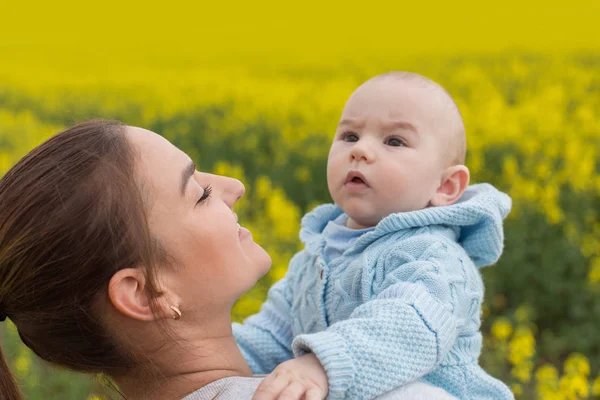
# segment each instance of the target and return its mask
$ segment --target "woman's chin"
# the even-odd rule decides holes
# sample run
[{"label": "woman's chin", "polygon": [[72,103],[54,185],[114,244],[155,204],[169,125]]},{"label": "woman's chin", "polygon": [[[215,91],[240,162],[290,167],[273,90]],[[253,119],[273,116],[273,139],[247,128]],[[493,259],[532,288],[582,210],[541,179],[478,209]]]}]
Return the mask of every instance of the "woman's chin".
[{"label": "woman's chin", "polygon": [[272,265],[272,260],[269,254],[261,247],[261,249],[263,253],[261,263],[260,265],[262,266],[261,270],[263,271],[261,275],[261,277],[265,275],[270,269]]},{"label": "woman's chin", "polygon": [[257,279],[259,279],[267,273],[271,269],[272,260],[270,256],[264,248],[257,244],[258,243],[252,242],[251,248],[247,248],[246,253],[248,260],[250,266],[256,271],[258,276]]}]

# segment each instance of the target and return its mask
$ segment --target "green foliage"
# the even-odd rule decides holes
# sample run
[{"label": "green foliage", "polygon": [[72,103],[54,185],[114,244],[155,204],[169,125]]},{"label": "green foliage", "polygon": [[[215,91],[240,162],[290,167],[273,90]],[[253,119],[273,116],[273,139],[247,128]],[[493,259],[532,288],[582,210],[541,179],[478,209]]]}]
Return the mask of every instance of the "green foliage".
[{"label": "green foliage", "polygon": [[[140,72],[122,67],[122,76],[102,82],[63,77],[28,82],[3,81],[0,73],[0,174],[4,172],[35,145],[74,121],[94,117],[116,118],[161,133],[190,155],[201,169],[240,178],[248,191],[236,210],[242,222],[273,257],[272,271],[236,303],[232,317],[238,321],[258,310],[270,285],[284,274],[290,257],[299,249],[298,232],[301,215],[316,204],[329,201],[325,171],[329,143],[346,97],[362,80],[378,72],[395,68],[417,70],[441,82],[454,96],[464,116],[468,134],[468,165],[475,181],[492,183],[513,197],[513,210],[505,225],[505,252],[497,265],[482,270],[487,288],[482,362],[494,375],[514,384],[515,394],[527,399],[542,392],[533,380],[534,371],[549,372],[545,362],[558,367],[571,358],[585,364],[575,352],[589,358],[591,371],[585,378],[596,376],[600,368],[600,340],[596,339],[600,320],[600,224],[598,220],[600,185],[600,77],[597,73],[600,58],[595,54],[557,60],[540,56],[451,57],[407,61],[391,57],[375,65],[323,66],[307,70],[291,67],[262,71],[185,70]],[[82,398],[98,389],[94,381],[40,364],[23,346],[10,326],[5,328],[4,348],[29,398]],[[576,376],[565,370],[565,394]],[[510,320],[511,333],[502,337],[502,326],[506,329]]]}]

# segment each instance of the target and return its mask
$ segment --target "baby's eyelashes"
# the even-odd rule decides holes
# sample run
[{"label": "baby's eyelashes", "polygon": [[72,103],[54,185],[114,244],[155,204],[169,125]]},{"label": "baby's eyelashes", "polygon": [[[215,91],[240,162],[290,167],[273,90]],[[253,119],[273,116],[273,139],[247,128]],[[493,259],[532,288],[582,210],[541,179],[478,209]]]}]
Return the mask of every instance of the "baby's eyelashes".
[{"label": "baby's eyelashes", "polygon": [[407,145],[405,141],[403,139],[395,137],[389,137],[391,138],[387,138],[384,142],[386,144],[393,147],[404,147]]},{"label": "baby's eyelashes", "polygon": [[[407,147],[408,145],[405,139],[397,136],[391,136],[383,139],[383,144],[393,147]],[[344,131],[339,135],[339,139],[345,142],[353,143],[358,142],[360,138],[359,134],[353,131]]]},{"label": "baby's eyelashes", "polygon": [[347,131],[349,132],[343,132],[341,136],[342,140],[348,142],[355,142],[359,140],[359,138],[357,134],[353,132]]}]

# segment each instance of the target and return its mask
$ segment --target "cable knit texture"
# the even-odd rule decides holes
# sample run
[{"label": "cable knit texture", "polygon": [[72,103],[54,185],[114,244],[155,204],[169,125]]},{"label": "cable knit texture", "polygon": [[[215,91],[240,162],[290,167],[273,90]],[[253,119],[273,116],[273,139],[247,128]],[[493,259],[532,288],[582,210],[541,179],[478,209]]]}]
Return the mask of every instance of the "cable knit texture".
[{"label": "cable knit texture", "polygon": [[488,184],[471,185],[458,202],[452,205],[389,215],[371,231],[363,235],[340,256],[327,263],[323,260],[324,239],[322,233],[328,222],[343,213],[336,205],[321,205],[303,217],[300,237],[306,248],[292,258],[287,275],[272,287],[260,312],[233,326],[234,335],[253,373],[270,373],[280,362],[311,351],[318,357],[329,378],[329,399],[371,399],[390,390],[418,380],[441,388],[459,399],[512,399],[513,395],[503,383],[487,374],[477,363],[481,348],[480,317],[484,288],[478,268],[496,263],[502,251],[503,243],[502,223],[511,208],[511,199]]}]

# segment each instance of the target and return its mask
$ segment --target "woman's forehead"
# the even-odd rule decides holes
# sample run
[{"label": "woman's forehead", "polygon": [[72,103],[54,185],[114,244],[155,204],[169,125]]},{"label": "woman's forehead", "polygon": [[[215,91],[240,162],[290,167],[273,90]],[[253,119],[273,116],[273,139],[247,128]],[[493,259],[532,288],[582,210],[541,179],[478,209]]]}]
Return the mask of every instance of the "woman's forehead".
[{"label": "woman's forehead", "polygon": [[157,161],[161,161],[157,166],[163,166],[169,163],[179,161],[180,164],[184,165],[188,159],[187,155],[171,143],[165,138],[158,134],[142,128],[136,127],[127,127],[126,131],[128,139],[132,145],[138,152],[146,164],[152,164],[156,165]]},{"label": "woman's forehead", "polygon": [[151,131],[142,128],[134,127],[127,127],[127,137],[138,156],[136,162],[136,169],[142,176],[144,180],[152,186],[166,188],[172,186],[177,187],[178,179],[181,173],[189,163],[189,157],[165,138]]}]

